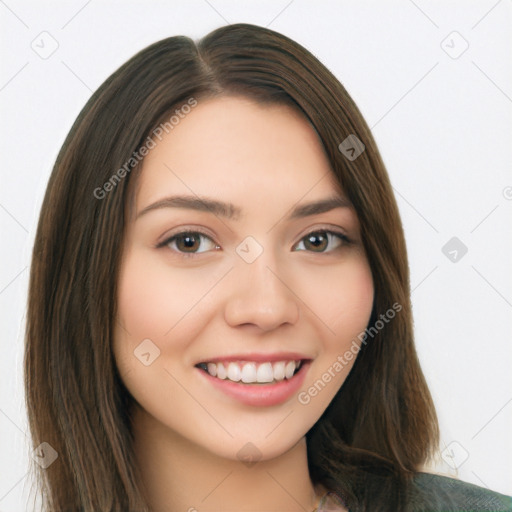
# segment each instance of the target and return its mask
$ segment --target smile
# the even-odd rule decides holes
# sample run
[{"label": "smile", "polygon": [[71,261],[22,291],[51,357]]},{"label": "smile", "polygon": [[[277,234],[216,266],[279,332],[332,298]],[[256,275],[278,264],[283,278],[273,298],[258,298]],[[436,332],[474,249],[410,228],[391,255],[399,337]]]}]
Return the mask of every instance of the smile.
[{"label": "smile", "polygon": [[197,366],[207,372],[211,376],[223,380],[228,380],[234,382],[241,382],[247,384],[260,383],[258,384],[277,382],[292,378],[299,369],[303,360],[290,360],[288,361],[264,362],[261,363],[249,361],[215,362],[201,363]]},{"label": "smile", "polygon": [[249,358],[232,358],[228,361],[224,360],[209,360],[195,365],[201,379],[220,393],[219,397],[223,396],[249,406],[267,407],[281,404],[288,401],[300,390],[312,361],[311,359],[301,359],[296,356],[289,355],[288,358],[274,357],[274,361],[266,361],[264,357],[255,357],[256,361]]}]

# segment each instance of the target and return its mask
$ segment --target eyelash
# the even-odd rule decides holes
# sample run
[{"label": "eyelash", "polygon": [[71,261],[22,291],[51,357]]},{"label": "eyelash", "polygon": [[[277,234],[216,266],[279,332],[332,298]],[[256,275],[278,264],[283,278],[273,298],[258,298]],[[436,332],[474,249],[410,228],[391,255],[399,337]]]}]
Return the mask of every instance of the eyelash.
[{"label": "eyelash", "polygon": [[[341,247],[351,244],[352,242],[344,233],[325,228],[318,228],[308,233],[302,237],[296,245],[300,244],[302,242],[308,237],[315,234],[324,233],[328,235],[328,241],[330,241],[329,234],[341,240],[341,245],[330,250],[318,252],[305,249],[301,249],[300,251],[294,250],[294,252],[299,252],[301,251],[310,252],[314,254],[328,254]],[[178,238],[187,235],[199,235],[208,239],[218,247],[218,245],[211,237],[211,236],[199,229],[192,230],[184,230],[174,234],[157,245],[156,248],[162,248],[167,247]],[[190,252],[191,253],[183,252],[175,249],[171,249],[175,252],[186,258],[195,257],[209,251],[195,252],[196,253]]]}]

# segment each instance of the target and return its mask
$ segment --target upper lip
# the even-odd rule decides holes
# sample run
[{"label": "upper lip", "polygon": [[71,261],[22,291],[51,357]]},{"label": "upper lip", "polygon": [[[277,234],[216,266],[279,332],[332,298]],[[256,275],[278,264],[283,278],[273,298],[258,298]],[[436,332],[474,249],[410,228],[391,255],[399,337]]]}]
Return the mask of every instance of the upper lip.
[{"label": "upper lip", "polygon": [[203,359],[196,364],[204,363],[247,361],[260,362],[268,362],[308,360],[313,358],[304,354],[293,352],[277,352],[268,354],[260,353],[253,353],[235,354],[220,356],[216,356]]}]

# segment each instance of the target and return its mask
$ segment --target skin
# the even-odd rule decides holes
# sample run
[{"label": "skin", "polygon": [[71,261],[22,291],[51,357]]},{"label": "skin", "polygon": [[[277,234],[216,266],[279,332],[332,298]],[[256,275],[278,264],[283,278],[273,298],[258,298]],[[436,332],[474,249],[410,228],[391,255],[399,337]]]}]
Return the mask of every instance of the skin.
[{"label": "skin", "polygon": [[[298,392],[281,404],[267,407],[246,405],[214,388],[195,366],[201,360],[238,353],[300,352],[313,360],[299,391],[307,391],[351,345],[368,324],[374,293],[371,272],[362,244],[357,216],[351,205],[293,220],[287,218],[293,207],[343,193],[336,181],[318,135],[303,115],[284,105],[263,106],[242,97],[226,96],[200,102],[145,158],[135,196],[135,210],[127,225],[118,289],[118,324],[114,345],[115,360],[124,383],[135,400],[133,423],[135,450],[149,502],[155,511],[311,511],[324,489],[314,488],[308,476],[305,434],[318,420],[343,383],[355,360],[348,363],[305,406],[298,401]],[[162,198],[179,194],[212,198],[232,203],[242,211],[233,220],[205,211],[172,207],[154,208],[136,218],[136,214]],[[251,264],[240,257],[235,248],[250,235],[264,250]],[[161,354],[147,367],[133,353],[145,338],[159,348]],[[161,247],[155,247],[179,231],[205,231],[188,254],[182,238]],[[352,241],[348,243],[335,237],[316,245],[307,241],[309,232],[339,231]],[[249,466],[242,462],[237,453],[249,442],[257,462]]]}]

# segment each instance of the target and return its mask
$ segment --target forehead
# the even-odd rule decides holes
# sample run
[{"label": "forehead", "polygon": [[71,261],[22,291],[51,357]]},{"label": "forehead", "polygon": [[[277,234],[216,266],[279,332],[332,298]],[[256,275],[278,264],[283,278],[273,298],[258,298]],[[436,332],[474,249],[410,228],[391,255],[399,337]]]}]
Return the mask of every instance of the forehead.
[{"label": "forehead", "polygon": [[244,97],[228,96],[201,101],[163,136],[145,158],[137,185],[136,201],[139,207],[170,192],[204,195],[216,195],[240,204],[258,194],[260,201],[291,198],[298,202],[301,197],[310,194],[317,198],[341,192],[317,132],[302,113],[287,105],[262,105]]}]

